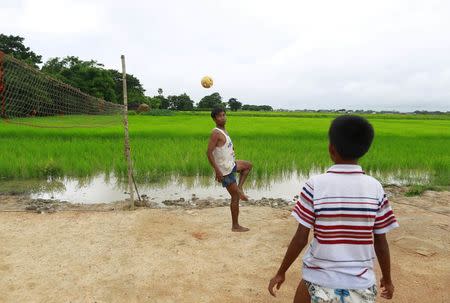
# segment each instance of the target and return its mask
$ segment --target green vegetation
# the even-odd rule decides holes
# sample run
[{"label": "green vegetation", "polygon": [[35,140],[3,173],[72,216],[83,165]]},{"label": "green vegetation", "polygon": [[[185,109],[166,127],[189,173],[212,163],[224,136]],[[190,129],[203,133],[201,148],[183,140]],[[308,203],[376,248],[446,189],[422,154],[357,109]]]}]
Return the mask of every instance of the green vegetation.
[{"label": "green vegetation", "polygon": [[[103,64],[93,60],[84,61],[75,56],[70,55],[63,58],[56,57],[48,59],[40,68],[42,56],[38,55],[25,46],[23,37],[17,36],[0,34],[0,51],[26,63],[34,69],[38,70],[51,77],[80,90],[87,94],[114,103],[123,104],[122,72],[112,69],[106,69]],[[152,97],[145,95],[145,91],[139,79],[127,73],[126,78],[127,88],[128,108],[135,111],[140,104],[147,104],[152,109],[179,111],[190,111],[196,109],[210,109],[216,106],[226,107],[235,111],[241,109],[255,111],[273,111],[272,107],[267,105],[244,105],[235,98],[230,98],[228,102],[224,102],[218,91],[202,98],[196,106],[191,98],[186,94],[163,96],[163,88],[158,88],[157,95]],[[27,87],[23,90],[32,97],[38,93],[32,84],[26,83]],[[30,115],[26,105],[16,117]],[[40,116],[47,115],[38,111],[32,116]],[[9,81],[21,81],[19,78]]]},{"label": "green vegetation", "polygon": [[[63,58],[51,58],[45,62],[40,70],[47,75],[81,90],[81,91],[90,95],[96,97],[115,103],[123,104],[122,79],[122,73],[116,70],[110,69],[105,69],[103,65],[94,60],[84,61],[75,56],[67,56]],[[35,69],[39,69],[38,65],[42,63],[41,56],[36,54],[24,45],[24,37],[0,34],[0,51],[12,56],[26,63]],[[143,103],[147,100],[144,94],[145,91],[137,78],[127,73],[126,78],[129,104],[137,107],[138,104]]]},{"label": "green vegetation", "polygon": [[13,54],[16,58],[25,62],[29,65],[35,68],[38,68],[38,64],[42,63],[42,56],[36,54],[23,44],[24,38],[19,36],[8,35],[0,34],[0,50],[7,54]]},{"label": "green vegetation", "polygon": [[441,189],[441,188],[437,186],[423,185],[412,185],[405,194],[405,196],[411,197],[412,196],[418,196],[422,195],[425,191],[429,190],[434,191],[440,191]]},{"label": "green vegetation", "polygon": [[[259,117],[274,117],[297,118],[333,118],[343,114],[342,113],[334,112],[323,112],[301,111],[247,111],[243,110],[238,112],[228,111],[226,115],[230,116]],[[438,114],[415,114],[411,113],[405,114],[394,114],[378,113],[374,114],[360,113],[356,111],[348,114],[355,114],[363,116],[369,119],[389,119],[400,120],[404,119],[411,120],[450,120],[450,112]],[[204,110],[200,110],[196,111],[178,113],[184,115],[190,115],[209,116],[210,111]]]},{"label": "green vegetation", "polygon": [[[100,173],[115,174],[122,177],[126,175],[126,166],[123,153],[123,127],[116,119],[116,123],[97,128],[40,128],[1,122],[0,127],[0,177],[27,179],[37,178],[42,179],[52,176],[87,177]],[[298,117],[267,114],[260,116],[250,116],[243,112],[229,113],[227,128],[233,140],[238,158],[251,160],[254,164],[253,178],[276,178],[287,172],[297,171],[306,174],[311,170],[321,170],[331,165],[327,151],[327,131],[333,115],[322,117],[307,114]],[[448,186],[450,182],[450,119],[408,119],[405,115],[396,120],[393,116],[371,115],[369,119],[375,127],[376,135],[372,148],[361,161],[363,168],[386,183],[402,180],[405,184],[439,185]],[[138,181],[151,181],[174,174],[184,176],[211,175],[212,171],[206,158],[205,153],[210,132],[214,125],[207,112],[195,112],[168,116],[133,115],[129,117],[133,159]],[[84,116],[69,116],[63,117],[33,118],[33,125],[40,123],[47,125],[57,122],[58,126],[92,124],[95,119],[100,125],[103,119],[108,122],[108,117]]]}]

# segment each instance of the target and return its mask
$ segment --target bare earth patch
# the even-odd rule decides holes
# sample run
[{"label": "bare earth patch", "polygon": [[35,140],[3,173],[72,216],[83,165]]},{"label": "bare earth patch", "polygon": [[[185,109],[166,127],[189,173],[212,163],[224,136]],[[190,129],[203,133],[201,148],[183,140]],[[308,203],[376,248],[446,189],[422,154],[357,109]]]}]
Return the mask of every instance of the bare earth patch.
[{"label": "bare earth patch", "polygon": [[[226,201],[207,201],[204,208],[199,208],[197,204],[162,208],[141,208],[131,212],[121,210],[125,203],[86,206],[54,205],[54,213],[41,209],[42,214],[37,214],[35,209],[28,212],[4,212],[10,210],[17,210],[20,203],[22,210],[33,204],[24,197],[2,195],[0,199],[0,247],[0,302],[291,302],[300,277],[300,261],[296,262],[288,272],[286,281],[275,299],[270,297],[266,289],[269,280],[277,269],[296,227],[296,222],[290,215],[289,206],[278,200],[256,201],[241,204],[241,223],[251,228],[249,233],[231,233],[229,208],[216,206],[227,205]],[[396,291],[393,300],[380,302],[450,302],[448,287],[450,283],[450,191],[438,192],[425,192],[422,196],[409,198],[397,193],[390,199],[401,226],[389,234],[393,275]],[[41,201],[41,208],[51,203]]]}]

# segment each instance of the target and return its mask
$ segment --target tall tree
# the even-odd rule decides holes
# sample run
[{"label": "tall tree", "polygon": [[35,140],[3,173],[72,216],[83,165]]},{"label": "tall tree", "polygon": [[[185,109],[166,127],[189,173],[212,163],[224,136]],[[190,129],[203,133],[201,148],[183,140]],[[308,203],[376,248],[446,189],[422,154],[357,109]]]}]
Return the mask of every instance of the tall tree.
[{"label": "tall tree", "polygon": [[271,106],[267,105],[243,105],[242,108],[242,110],[255,111],[273,111],[273,108]]},{"label": "tall tree", "polygon": [[163,109],[169,109],[170,105],[169,100],[163,96],[161,95],[156,96],[152,97],[159,100],[160,107],[158,108]]},{"label": "tall tree", "polygon": [[149,105],[151,109],[159,109],[161,104],[161,100],[159,98],[147,96],[146,95],[146,99],[145,103]]},{"label": "tall tree", "polygon": [[23,44],[24,38],[17,36],[0,34],[0,50],[4,52],[5,54],[9,54],[20,60],[24,61],[33,67],[38,68],[38,64],[42,63],[42,56],[36,54]]},{"label": "tall tree", "polygon": [[224,107],[224,104],[222,102],[222,98],[218,92],[216,92],[208,96],[203,97],[198,104],[198,108],[206,109],[210,109],[215,107],[220,106]]},{"label": "tall tree", "polygon": [[240,109],[241,109],[242,105],[242,103],[236,100],[238,99],[235,98],[230,98],[228,102],[228,107],[229,107],[231,111],[236,111]]},{"label": "tall tree", "polygon": [[169,104],[169,109],[173,110],[184,111],[193,110],[193,103],[194,103],[186,93],[184,93],[178,96],[168,96]]},{"label": "tall tree", "polygon": [[93,60],[87,61],[80,60],[79,57],[69,56],[62,59],[58,58],[52,58],[47,61],[42,68],[43,72],[79,89],[84,92],[93,96],[104,99],[111,102],[117,102],[117,96],[115,90],[115,82],[110,72],[104,69],[102,64],[100,64]]},{"label": "tall tree", "polygon": [[[145,90],[140,82],[136,77],[132,75],[127,73],[126,75],[127,91],[128,103],[134,103],[138,104],[145,103],[146,99],[144,94]],[[122,73],[118,71],[113,69],[107,70],[110,72],[113,78],[115,85],[115,91],[119,103],[123,103],[123,86]]]}]

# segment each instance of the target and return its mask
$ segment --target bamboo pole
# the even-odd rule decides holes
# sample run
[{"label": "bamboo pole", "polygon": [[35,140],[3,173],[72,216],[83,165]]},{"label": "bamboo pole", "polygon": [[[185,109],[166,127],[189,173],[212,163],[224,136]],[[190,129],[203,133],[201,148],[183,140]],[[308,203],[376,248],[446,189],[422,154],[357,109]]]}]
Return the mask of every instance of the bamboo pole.
[{"label": "bamboo pole", "polygon": [[134,210],[134,190],[132,186],[133,182],[133,172],[131,156],[130,157],[131,152],[129,142],[128,119],[128,109],[127,90],[126,77],[125,56],[121,54],[122,68],[122,76],[123,88],[124,110],[124,120],[125,142],[125,155],[127,160],[128,174],[128,186],[131,200],[130,205],[130,210]]}]

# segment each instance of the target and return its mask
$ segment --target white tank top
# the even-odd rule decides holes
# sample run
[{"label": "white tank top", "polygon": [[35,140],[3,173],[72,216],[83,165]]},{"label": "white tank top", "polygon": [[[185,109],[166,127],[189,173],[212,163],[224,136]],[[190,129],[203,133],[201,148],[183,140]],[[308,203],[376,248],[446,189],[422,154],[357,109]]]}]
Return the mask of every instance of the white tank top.
[{"label": "white tank top", "polygon": [[235,165],[235,158],[233,144],[230,137],[222,130],[218,128],[214,128],[213,131],[216,130],[220,131],[225,137],[226,141],[224,145],[220,147],[216,146],[212,153],[215,161],[220,170],[223,175],[227,175],[231,173]]}]

